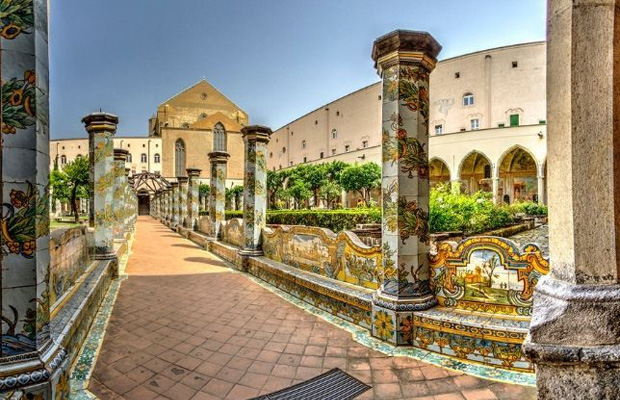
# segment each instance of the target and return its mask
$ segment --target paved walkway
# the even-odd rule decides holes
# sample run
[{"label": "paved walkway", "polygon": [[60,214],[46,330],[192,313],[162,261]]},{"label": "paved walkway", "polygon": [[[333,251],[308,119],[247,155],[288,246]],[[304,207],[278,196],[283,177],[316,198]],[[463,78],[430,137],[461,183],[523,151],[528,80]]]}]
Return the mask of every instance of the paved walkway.
[{"label": "paved walkway", "polygon": [[127,270],[129,278],[122,284],[89,389],[102,399],[126,399],[130,400],[169,399],[173,400],[244,399],[278,390],[310,378],[336,366],[374,387],[359,398],[394,399],[533,399],[535,395],[535,389],[488,381],[446,370],[405,357],[391,357],[369,349],[353,341],[348,333],[301,309],[263,288],[241,274],[231,272],[222,261],[148,217],[141,217]]}]

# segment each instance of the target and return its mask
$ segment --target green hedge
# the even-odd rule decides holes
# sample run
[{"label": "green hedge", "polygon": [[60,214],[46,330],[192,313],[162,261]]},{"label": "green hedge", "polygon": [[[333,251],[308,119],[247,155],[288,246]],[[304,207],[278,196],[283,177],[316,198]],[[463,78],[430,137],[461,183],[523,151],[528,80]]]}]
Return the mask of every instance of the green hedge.
[{"label": "green hedge", "polygon": [[335,232],[353,229],[358,224],[381,223],[381,209],[377,208],[357,208],[355,209],[321,210],[269,210],[267,214],[267,222],[271,224],[300,225],[317,226],[330,229]]},{"label": "green hedge", "polygon": [[[381,208],[368,208],[343,209],[333,210],[267,210],[267,224],[299,225],[316,226],[330,229],[335,232],[353,229],[358,224],[381,223]],[[234,218],[243,218],[243,212],[230,210],[225,212],[227,220]],[[208,215],[208,211],[203,211],[199,215]]]}]

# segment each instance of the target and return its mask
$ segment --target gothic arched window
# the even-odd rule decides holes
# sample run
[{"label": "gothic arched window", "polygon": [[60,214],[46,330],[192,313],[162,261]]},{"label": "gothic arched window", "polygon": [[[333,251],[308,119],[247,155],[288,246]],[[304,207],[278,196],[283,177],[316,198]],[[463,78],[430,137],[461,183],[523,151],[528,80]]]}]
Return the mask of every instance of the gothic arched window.
[{"label": "gothic arched window", "polygon": [[221,123],[217,123],[214,127],[213,132],[213,151],[227,151],[226,134],[224,127]]},{"label": "gothic arched window", "polygon": [[175,176],[185,176],[186,169],[185,164],[185,147],[184,142],[180,139],[178,139],[175,144]]}]

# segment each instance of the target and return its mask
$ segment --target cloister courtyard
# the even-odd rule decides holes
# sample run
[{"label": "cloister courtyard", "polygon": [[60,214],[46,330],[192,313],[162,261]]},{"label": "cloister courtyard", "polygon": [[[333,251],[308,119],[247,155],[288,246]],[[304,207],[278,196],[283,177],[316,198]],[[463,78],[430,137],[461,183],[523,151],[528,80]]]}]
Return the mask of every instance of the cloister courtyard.
[{"label": "cloister courtyard", "polygon": [[[50,69],[48,0],[0,0],[1,146],[0,287],[0,400],[155,399],[268,399],[620,400],[620,111],[620,0],[548,0],[545,41],[515,44],[439,59],[442,51],[464,33],[443,34],[450,24],[441,24],[436,32],[392,28],[369,43],[368,68],[378,80],[274,129],[250,122],[249,115],[204,78],[160,104],[148,119],[148,136],[120,136],[123,118],[131,122],[135,113],[83,112],[79,120],[80,137],[49,141],[56,113],[50,111],[50,88],[58,82]],[[255,24],[263,10],[232,10],[214,2],[204,14],[161,2],[154,15],[186,13],[177,29],[213,28],[195,14],[217,24],[218,6]],[[110,58],[107,45],[122,24],[85,24],[78,18],[71,22],[101,39],[101,49],[87,43],[88,34],[75,34],[100,61]],[[254,39],[270,29],[243,30],[246,24],[236,23],[229,47],[216,47],[228,55],[242,47],[251,56]],[[149,56],[166,54],[142,38],[126,73],[146,58],[152,70],[168,68]],[[238,66],[224,56],[202,60],[225,76]],[[115,79],[103,79],[100,104],[125,104],[126,98],[108,99]],[[256,110],[273,100],[263,88],[249,96]],[[246,84],[269,81],[256,57],[247,56],[258,68]],[[160,36],[171,52],[188,43]],[[400,1],[400,7],[422,19],[426,15]],[[88,15],[97,21],[113,0]],[[137,104],[144,94],[133,92],[130,101]],[[361,6],[369,20],[380,15]],[[122,4],[132,16],[134,2]],[[122,70],[109,61],[105,68]],[[136,38],[125,36],[117,45]]]}]

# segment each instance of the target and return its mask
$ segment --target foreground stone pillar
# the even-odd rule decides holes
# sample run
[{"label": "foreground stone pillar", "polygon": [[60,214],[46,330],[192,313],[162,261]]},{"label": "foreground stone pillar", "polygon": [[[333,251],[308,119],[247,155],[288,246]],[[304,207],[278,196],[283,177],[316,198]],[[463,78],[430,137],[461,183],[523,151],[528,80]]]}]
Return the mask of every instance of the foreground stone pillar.
[{"label": "foreground stone pillar", "polygon": [[171,182],[171,210],[170,227],[174,227],[178,224],[179,218],[179,182]]},{"label": "foreground stone pillar", "polygon": [[[49,226],[49,128],[47,22],[47,1],[36,0],[27,2],[2,2],[1,63],[1,106],[0,119],[2,144],[1,151],[2,208],[1,253],[1,300],[2,324],[0,355],[0,377],[2,384],[1,398],[9,397],[12,390],[14,398],[67,399],[69,395],[66,352],[50,338],[49,275],[50,271]],[[62,380],[63,386],[57,384]]]},{"label": "foreground stone pillar", "polygon": [[178,222],[179,226],[185,226],[186,221],[187,217],[188,191],[188,180],[189,180],[187,176],[181,176],[177,178],[179,185],[179,192],[178,196],[179,206],[179,218]]},{"label": "foreground stone pillar", "polygon": [[198,179],[201,171],[200,169],[192,168],[188,168],[186,171],[188,175],[189,179],[188,184],[187,207],[187,214],[186,225],[185,225],[188,229],[193,230],[196,228],[199,214],[199,205],[198,201],[199,187],[199,183]]},{"label": "foreground stone pillar", "polygon": [[114,175],[114,200],[112,204],[114,216],[113,233],[114,240],[125,240],[126,221],[127,193],[127,187],[128,183],[127,178],[125,175],[125,166],[128,150],[118,149],[114,149],[114,163],[113,167]]},{"label": "foreground stone pillar", "polygon": [[379,74],[383,80],[382,113],[383,117],[382,138],[382,181],[383,203],[382,232],[384,275],[384,282],[374,297],[372,310],[373,336],[395,344],[408,344],[399,333],[402,320],[412,319],[412,311],[427,309],[437,304],[430,287],[429,251],[428,158],[429,74],[435,67],[436,59],[441,47],[429,33],[398,30],[378,38],[374,43],[372,55]]},{"label": "foreground stone pillar", "polygon": [[267,147],[272,131],[269,127],[255,125],[242,128],[242,133],[245,144],[245,164],[243,200],[243,211],[245,244],[243,250],[238,253],[244,256],[255,256],[262,255],[261,242],[262,229],[266,226],[267,195],[266,184],[267,178],[266,161]]},{"label": "foreground stone pillar", "polygon": [[533,315],[525,350],[536,366],[538,399],[618,399],[620,384],[620,225],[618,218],[620,211],[620,43],[617,36],[620,23],[620,2],[612,0],[570,2],[566,1],[549,1],[548,14],[547,74],[549,236],[551,273],[541,279],[534,291]]},{"label": "foreground stone pillar", "polygon": [[208,153],[211,166],[209,201],[209,216],[212,228],[211,236],[219,239],[221,223],[225,220],[225,187],[227,172],[227,161],[230,156],[227,152],[219,151]]},{"label": "foreground stone pillar", "polygon": [[94,229],[94,259],[112,259],[116,257],[113,246],[113,226],[115,221],[113,205],[114,201],[114,185],[115,179],[114,162],[113,137],[116,131],[118,120],[117,116],[103,112],[97,112],[86,116],[82,120],[89,135],[90,171],[91,199],[91,210],[90,214],[91,224]]}]

